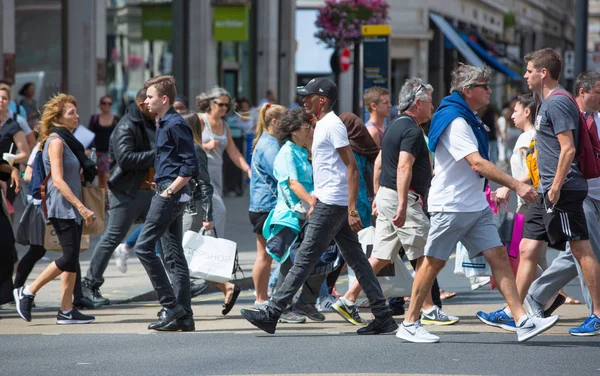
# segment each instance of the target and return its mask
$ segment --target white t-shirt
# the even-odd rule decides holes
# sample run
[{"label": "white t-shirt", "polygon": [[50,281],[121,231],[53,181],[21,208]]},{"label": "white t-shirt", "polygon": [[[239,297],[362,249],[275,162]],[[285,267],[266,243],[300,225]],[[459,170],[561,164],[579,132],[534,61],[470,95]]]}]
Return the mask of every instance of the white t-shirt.
[{"label": "white t-shirt", "polygon": [[478,143],[471,127],[463,118],[456,118],[441,135],[435,151],[435,174],[433,178],[428,200],[428,211],[433,212],[477,212],[486,209],[488,205],[484,190],[485,179],[472,170],[471,166],[464,157],[478,151]]},{"label": "white t-shirt", "polygon": [[313,172],[315,189],[313,195],[326,204],[331,205],[348,206],[348,175],[347,168],[336,149],[338,149],[349,145],[346,127],[337,115],[333,112],[329,112],[321,120],[317,121],[313,137],[312,151],[313,165]]},{"label": "white t-shirt", "polygon": [[[596,178],[592,179],[588,179],[588,196],[596,200],[600,200],[600,178]],[[598,112],[594,113],[594,119],[598,127],[599,137],[600,135],[600,116]]]}]

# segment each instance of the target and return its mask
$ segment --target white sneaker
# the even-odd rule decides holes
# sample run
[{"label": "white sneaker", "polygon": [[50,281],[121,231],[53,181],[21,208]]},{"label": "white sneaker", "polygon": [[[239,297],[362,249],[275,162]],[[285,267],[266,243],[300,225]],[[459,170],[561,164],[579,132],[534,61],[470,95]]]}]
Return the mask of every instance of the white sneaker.
[{"label": "white sneaker", "polygon": [[321,296],[318,300],[317,305],[318,312],[334,312],[332,305],[338,300],[332,295],[328,295],[327,297],[321,298]]},{"label": "white sneaker", "polygon": [[126,273],[127,271],[127,261],[129,254],[128,250],[127,252],[124,244],[120,244],[114,251],[115,263],[117,267],[121,272],[122,273]]},{"label": "white sneaker", "polygon": [[421,324],[420,319],[413,324],[406,327],[404,323],[400,325],[398,330],[396,334],[396,337],[409,342],[416,343],[434,343],[439,342],[439,337],[433,335],[426,330]]},{"label": "white sneaker", "polygon": [[549,329],[555,325],[559,318],[557,315],[546,318],[542,318],[534,317],[527,316],[525,320],[519,326],[517,323],[517,333],[519,342],[523,342],[528,340],[535,336],[539,335]]}]

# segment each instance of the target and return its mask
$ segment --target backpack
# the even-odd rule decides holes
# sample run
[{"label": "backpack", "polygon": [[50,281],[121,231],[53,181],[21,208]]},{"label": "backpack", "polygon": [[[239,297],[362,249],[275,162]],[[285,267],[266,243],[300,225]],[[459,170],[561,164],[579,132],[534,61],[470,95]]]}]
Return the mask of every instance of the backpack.
[{"label": "backpack", "polygon": [[38,151],[36,155],[32,167],[32,171],[33,169],[31,180],[29,185],[30,191],[31,196],[35,199],[42,199],[41,194],[41,187],[44,182],[46,178],[46,174],[43,162],[43,151]]},{"label": "backpack", "polygon": [[[587,111],[586,113],[579,111],[580,122],[579,127],[579,140],[576,157],[578,166],[583,175],[587,179],[597,178],[600,177],[600,139],[598,135],[598,129],[593,117]],[[549,96],[556,95],[563,95],[568,97],[575,105],[579,109],[577,103],[571,94],[565,91],[555,91]]]},{"label": "backpack", "polygon": [[534,136],[530,142],[527,148],[525,156],[525,160],[528,171],[528,175],[536,191],[537,191],[540,181],[538,166],[538,151],[536,145],[536,136]]}]

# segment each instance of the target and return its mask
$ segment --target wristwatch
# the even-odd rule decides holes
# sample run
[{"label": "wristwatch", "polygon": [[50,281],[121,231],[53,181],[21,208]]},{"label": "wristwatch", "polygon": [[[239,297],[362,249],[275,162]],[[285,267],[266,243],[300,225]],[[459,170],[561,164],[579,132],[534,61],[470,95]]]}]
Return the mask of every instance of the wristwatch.
[{"label": "wristwatch", "polygon": [[349,216],[354,217],[358,217],[359,215],[357,210],[349,210],[348,212]]},{"label": "wristwatch", "polygon": [[171,196],[175,193],[174,192],[170,187],[166,189],[166,193],[170,196]]}]

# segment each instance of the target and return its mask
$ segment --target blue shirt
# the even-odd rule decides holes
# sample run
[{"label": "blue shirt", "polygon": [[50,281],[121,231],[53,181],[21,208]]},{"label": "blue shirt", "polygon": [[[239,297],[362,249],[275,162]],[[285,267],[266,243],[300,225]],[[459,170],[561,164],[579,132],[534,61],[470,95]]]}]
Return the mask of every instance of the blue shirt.
[{"label": "blue shirt", "polygon": [[268,213],[276,206],[277,200],[277,180],[274,176],[273,171],[273,167],[275,159],[280,149],[278,141],[275,137],[264,131],[260,137],[257,143],[252,156],[252,177],[250,183],[250,200],[249,211],[259,213]]},{"label": "blue shirt", "polygon": [[157,185],[168,181],[172,181],[179,177],[195,177],[199,174],[198,161],[194,149],[193,134],[191,129],[182,117],[171,107],[165,115],[159,120],[156,132],[156,146],[155,175],[154,179]]},{"label": "blue shirt", "polygon": [[[281,148],[275,159],[274,166],[274,175],[278,182],[279,190],[277,207],[282,209],[287,208],[292,208],[301,200],[290,190],[288,179],[299,181],[309,194],[314,190],[314,185],[312,167],[308,159],[308,150],[301,147],[288,140]],[[280,194],[282,190],[284,195]]]},{"label": "blue shirt", "polygon": [[[9,110],[13,113],[17,113],[17,105],[15,101],[11,100],[9,104]],[[27,119],[27,113],[24,107],[22,106],[18,106],[18,114],[24,118]]]}]

